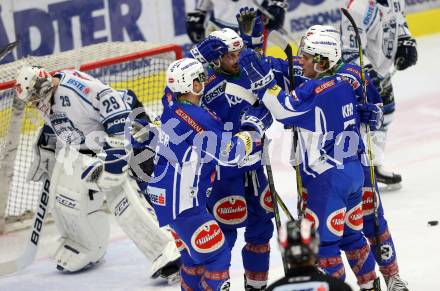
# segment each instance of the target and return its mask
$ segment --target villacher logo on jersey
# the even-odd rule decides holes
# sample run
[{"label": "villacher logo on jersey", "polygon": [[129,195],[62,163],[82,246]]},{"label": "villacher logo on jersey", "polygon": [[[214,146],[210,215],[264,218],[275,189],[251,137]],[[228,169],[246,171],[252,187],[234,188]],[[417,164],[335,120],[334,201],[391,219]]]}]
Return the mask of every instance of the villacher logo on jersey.
[{"label": "villacher logo on jersey", "polygon": [[363,217],[362,206],[362,202],[357,205],[348,211],[346,215],[346,221],[348,226],[353,229],[358,231],[362,230],[363,226]]},{"label": "villacher logo on jersey", "polygon": [[[362,204],[363,216],[370,215],[374,212],[374,208],[373,193],[371,190],[373,190],[369,187],[365,187],[363,188],[362,199]],[[379,204],[379,200],[377,194],[376,196],[376,200]]]},{"label": "villacher logo on jersey", "polygon": [[268,212],[273,212],[273,204],[272,195],[268,187],[266,187],[266,188],[263,195],[260,196],[260,203],[263,208],[264,209]]},{"label": "villacher logo on jersey", "polygon": [[214,220],[210,220],[205,223],[198,228],[197,228],[191,238],[191,245],[197,252],[204,253],[214,252],[223,246],[225,239],[223,233],[220,228],[218,224]]},{"label": "villacher logo on jersey", "polygon": [[345,208],[341,208],[331,213],[327,219],[327,226],[330,231],[335,235],[338,236],[342,236],[344,230],[345,220],[345,213],[346,209]]},{"label": "villacher logo on jersey", "polygon": [[232,195],[234,196],[229,196],[219,200],[214,206],[214,215],[216,219],[220,222],[225,224],[232,225],[243,223],[247,218],[247,206],[244,197],[236,195]]}]

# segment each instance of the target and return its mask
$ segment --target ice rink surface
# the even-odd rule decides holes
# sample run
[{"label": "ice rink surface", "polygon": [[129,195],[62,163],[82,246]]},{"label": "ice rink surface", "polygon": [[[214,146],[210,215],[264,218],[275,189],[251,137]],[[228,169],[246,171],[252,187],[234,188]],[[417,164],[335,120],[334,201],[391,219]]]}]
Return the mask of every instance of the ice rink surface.
[{"label": "ice rink surface", "polygon": [[[419,63],[406,71],[396,73],[393,80],[397,106],[395,119],[391,126],[387,148],[385,165],[387,169],[395,170],[402,174],[403,186],[401,190],[382,194],[385,212],[396,247],[401,276],[408,282],[411,291],[440,290],[437,269],[440,258],[440,225],[430,227],[427,222],[431,220],[440,220],[440,197],[438,179],[440,180],[440,60],[438,52],[440,45],[440,34],[418,38]],[[36,261],[29,267],[18,273],[0,278],[0,291],[37,290],[63,290],[67,291],[100,290],[180,290],[178,285],[168,286],[165,281],[150,280],[147,275],[149,264],[145,258],[130,240],[125,236],[116,223],[112,223],[111,241],[104,262],[89,271],[75,274],[61,274],[56,271],[54,262],[49,257],[54,248],[56,230],[52,223],[45,230]],[[277,144],[282,134],[281,127],[275,126],[269,131],[277,150],[271,153],[277,190],[291,209],[295,209],[295,180],[293,172],[286,163],[289,156],[287,143]],[[20,253],[27,230],[0,236],[0,261],[14,258]],[[232,290],[243,290],[243,272],[241,260],[241,247],[245,244],[241,233],[233,251],[231,271]],[[274,237],[271,242],[271,265],[269,279],[270,283],[283,276],[283,272],[280,255]],[[354,276],[347,267],[347,281],[357,290]],[[386,289],[383,281],[382,290]]]}]

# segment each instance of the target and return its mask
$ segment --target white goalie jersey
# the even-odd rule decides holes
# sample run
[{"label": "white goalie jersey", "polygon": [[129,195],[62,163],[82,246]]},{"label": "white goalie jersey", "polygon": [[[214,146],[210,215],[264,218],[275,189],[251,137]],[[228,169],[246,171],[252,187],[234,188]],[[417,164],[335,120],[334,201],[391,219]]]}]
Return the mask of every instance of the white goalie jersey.
[{"label": "white goalie jersey", "polygon": [[[375,0],[350,0],[346,7],[356,23],[359,29],[363,49],[366,57],[378,73],[383,76],[387,73],[393,65],[397,48],[398,37],[411,36],[406,23],[404,12],[405,4],[405,0],[387,0],[388,6],[380,4]],[[346,17],[342,17],[341,28],[341,36],[344,61],[350,63],[358,63],[359,51],[358,45],[356,41],[354,29]]]},{"label": "white goalie jersey", "polygon": [[128,114],[130,113],[130,107],[124,100],[120,92],[114,90],[100,81],[85,73],[75,70],[64,70],[55,74],[54,77],[59,78],[60,82],[55,92],[52,103],[50,113],[44,116],[45,124],[51,128],[57,137],[58,141],[73,145],[79,145],[80,149],[100,150],[102,146],[98,141],[104,141],[104,136],[109,135],[113,136],[123,134],[124,125]]}]

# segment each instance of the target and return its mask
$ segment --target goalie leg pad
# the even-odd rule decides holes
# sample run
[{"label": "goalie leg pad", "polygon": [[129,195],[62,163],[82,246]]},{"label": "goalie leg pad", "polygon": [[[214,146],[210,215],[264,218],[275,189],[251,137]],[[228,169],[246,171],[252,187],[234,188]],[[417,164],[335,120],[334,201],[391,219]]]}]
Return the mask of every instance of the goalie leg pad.
[{"label": "goalie leg pad", "polygon": [[102,205],[104,198],[103,193],[91,191],[87,185],[81,179],[81,174],[85,165],[93,158],[79,153],[66,147],[59,152],[54,170],[55,174],[52,178],[50,192],[54,197],[53,213],[56,225],[61,236],[59,246],[55,252],[54,257],[60,269],[72,272],[78,271],[100,260],[104,255],[107,248],[110,231],[110,226],[108,218],[102,209]]},{"label": "goalie leg pad", "polygon": [[[65,151],[57,160],[54,170],[57,174],[51,182],[51,194],[55,197],[54,201],[53,212],[56,224],[61,236],[58,247],[54,255],[56,261],[59,269],[72,272],[80,270],[98,261],[104,256],[108,243],[110,228],[108,217],[102,209],[102,205],[104,198],[103,193],[91,191],[81,179],[81,174],[83,170],[84,161],[91,158],[81,154]],[[71,168],[65,171],[66,158]]]},{"label": "goalie leg pad", "polygon": [[107,200],[109,206],[119,225],[122,229],[136,245],[139,249],[152,263],[150,273],[150,277],[157,277],[163,267],[179,260],[180,254],[176,246],[173,238],[170,232],[164,228],[160,228],[153,208],[139,192],[135,181],[131,179],[125,181],[122,185],[122,191],[120,187],[113,191],[106,192]]}]

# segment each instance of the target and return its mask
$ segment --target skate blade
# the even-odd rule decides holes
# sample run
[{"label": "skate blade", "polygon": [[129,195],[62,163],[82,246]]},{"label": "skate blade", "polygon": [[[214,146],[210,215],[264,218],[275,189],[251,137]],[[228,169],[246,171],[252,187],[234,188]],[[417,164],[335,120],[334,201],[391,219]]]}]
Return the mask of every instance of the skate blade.
[{"label": "skate blade", "polygon": [[169,286],[170,285],[176,285],[174,284],[180,283],[181,279],[180,274],[179,272],[172,274],[164,279],[168,280],[167,281]]},{"label": "skate blade", "polygon": [[385,184],[379,183],[378,185],[380,193],[381,192],[393,192],[401,189],[402,188],[402,184],[401,183],[391,184]]}]

